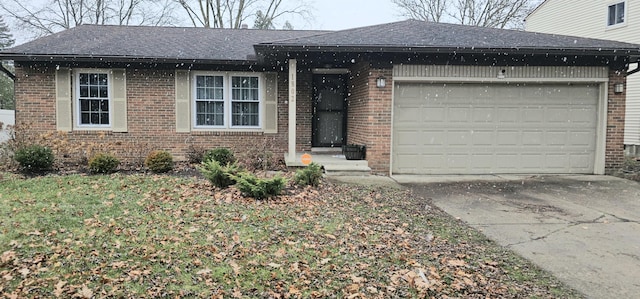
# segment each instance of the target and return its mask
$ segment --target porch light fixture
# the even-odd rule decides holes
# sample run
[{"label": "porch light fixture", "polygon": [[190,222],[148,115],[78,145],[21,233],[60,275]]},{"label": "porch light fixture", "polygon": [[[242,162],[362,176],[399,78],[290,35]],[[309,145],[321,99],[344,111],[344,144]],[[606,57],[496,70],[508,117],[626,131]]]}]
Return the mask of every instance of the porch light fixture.
[{"label": "porch light fixture", "polygon": [[381,76],[376,79],[376,87],[379,88],[384,88],[386,85],[386,78],[382,76]]},{"label": "porch light fixture", "polygon": [[615,84],[614,85],[614,93],[622,93],[624,90],[624,84],[622,83],[617,83]]}]

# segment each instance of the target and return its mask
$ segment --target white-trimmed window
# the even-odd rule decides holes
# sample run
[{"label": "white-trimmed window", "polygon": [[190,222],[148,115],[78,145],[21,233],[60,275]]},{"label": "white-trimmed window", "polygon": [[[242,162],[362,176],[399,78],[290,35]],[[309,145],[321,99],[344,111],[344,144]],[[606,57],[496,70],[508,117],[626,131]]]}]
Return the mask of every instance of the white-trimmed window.
[{"label": "white-trimmed window", "polygon": [[623,1],[608,6],[608,26],[612,26],[624,23],[625,21],[625,2]]},{"label": "white-trimmed window", "polygon": [[193,108],[195,128],[244,129],[261,129],[261,111],[263,104],[262,75],[254,73],[195,73],[194,78],[194,104]]},{"label": "white-trimmed window", "polygon": [[110,88],[111,80],[109,71],[105,70],[78,70],[75,77],[76,79],[76,101],[74,104],[77,122],[77,127],[98,128],[110,127],[112,122],[111,117],[112,106],[111,101]]}]

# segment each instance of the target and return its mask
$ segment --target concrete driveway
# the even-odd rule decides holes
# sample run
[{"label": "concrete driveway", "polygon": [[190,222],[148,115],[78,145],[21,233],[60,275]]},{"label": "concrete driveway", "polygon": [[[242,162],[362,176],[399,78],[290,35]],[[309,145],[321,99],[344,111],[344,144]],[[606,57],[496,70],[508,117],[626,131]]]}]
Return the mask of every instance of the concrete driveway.
[{"label": "concrete driveway", "polygon": [[510,177],[490,176],[483,181],[451,182],[419,182],[410,183],[411,177],[395,178],[401,183],[412,188],[426,198],[432,199],[434,204],[455,217],[459,218],[499,243],[517,252],[548,271],[589,298],[640,298],[640,183],[607,176],[552,176]]}]

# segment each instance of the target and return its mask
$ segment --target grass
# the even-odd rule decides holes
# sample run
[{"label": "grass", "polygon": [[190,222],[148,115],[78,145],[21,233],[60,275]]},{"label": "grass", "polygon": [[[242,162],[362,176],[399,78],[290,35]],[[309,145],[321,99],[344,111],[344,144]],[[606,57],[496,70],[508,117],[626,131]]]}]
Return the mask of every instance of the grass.
[{"label": "grass", "polygon": [[0,295],[7,297],[73,297],[86,298],[123,297],[127,298],[158,297],[314,298],[329,297],[375,298],[472,297],[579,298],[579,294],[565,287],[554,278],[518,256],[498,246],[405,190],[326,184],[317,189],[289,187],[285,195],[271,201],[257,201],[244,198],[236,189],[214,190],[205,180],[167,176],[125,175],[77,175],[24,178],[5,173],[0,186]]}]

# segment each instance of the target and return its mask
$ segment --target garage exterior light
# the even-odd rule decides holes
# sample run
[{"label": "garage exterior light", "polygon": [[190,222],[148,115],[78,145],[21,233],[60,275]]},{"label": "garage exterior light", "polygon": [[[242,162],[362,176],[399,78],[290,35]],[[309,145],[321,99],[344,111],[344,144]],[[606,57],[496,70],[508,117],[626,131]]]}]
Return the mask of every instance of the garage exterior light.
[{"label": "garage exterior light", "polygon": [[386,85],[386,78],[382,76],[381,76],[376,79],[376,86],[379,88],[384,88]]}]

